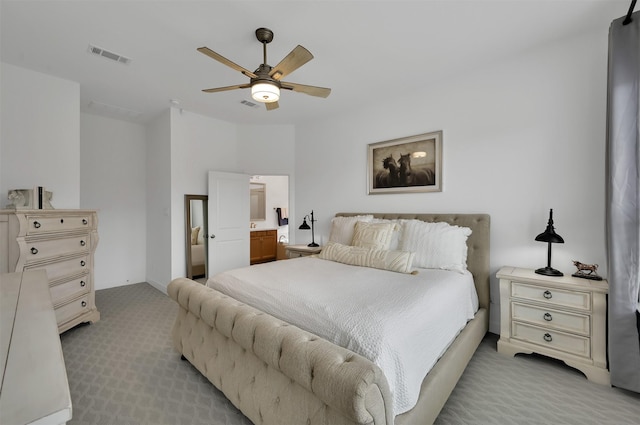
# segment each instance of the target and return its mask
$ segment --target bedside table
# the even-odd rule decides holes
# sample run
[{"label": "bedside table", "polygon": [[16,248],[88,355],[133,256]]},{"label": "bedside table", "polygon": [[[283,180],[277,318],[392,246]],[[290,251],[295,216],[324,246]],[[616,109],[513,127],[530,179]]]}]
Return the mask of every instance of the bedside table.
[{"label": "bedside table", "polygon": [[553,277],[536,274],[533,270],[511,267],[502,267],[496,275],[500,280],[501,329],[497,349],[499,353],[512,356],[518,353],[537,353],[561,360],[584,373],[589,380],[601,384],[610,385],[610,380],[606,357],[606,321],[608,284],[606,280],[598,281],[576,278],[569,276]]},{"label": "bedside table", "polygon": [[286,245],[287,258],[295,258],[308,256],[320,253],[322,249],[321,247],[310,247],[306,245]]}]

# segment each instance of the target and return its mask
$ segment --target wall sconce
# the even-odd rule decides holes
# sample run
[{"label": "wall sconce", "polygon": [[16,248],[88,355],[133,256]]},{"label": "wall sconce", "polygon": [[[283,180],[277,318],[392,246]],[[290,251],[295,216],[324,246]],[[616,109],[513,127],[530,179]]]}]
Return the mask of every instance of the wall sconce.
[{"label": "wall sconce", "polygon": [[551,243],[564,243],[564,239],[559,235],[555,231],[553,226],[552,209],[550,209],[549,219],[546,230],[542,233],[536,236],[535,240],[549,243],[548,244],[547,266],[543,268],[536,269],[535,273],[543,275],[552,276],[563,276],[563,273],[551,267]]},{"label": "wall sconce", "polygon": [[[314,236],[314,222],[318,220],[314,220],[314,216],[313,209],[310,214],[311,215],[306,215],[304,216],[302,225],[300,225],[299,229],[302,230],[307,230],[311,229],[312,231],[312,242],[306,246],[311,247],[319,247],[319,245],[315,243]],[[311,223],[311,228],[309,225],[306,220],[308,217]]]}]

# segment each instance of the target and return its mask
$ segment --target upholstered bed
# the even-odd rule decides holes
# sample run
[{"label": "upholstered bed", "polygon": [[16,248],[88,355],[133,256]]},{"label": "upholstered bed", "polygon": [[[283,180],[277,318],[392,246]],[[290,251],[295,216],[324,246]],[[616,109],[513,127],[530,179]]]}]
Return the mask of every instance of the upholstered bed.
[{"label": "upholstered bed", "polygon": [[[443,222],[472,229],[467,241],[467,268],[473,277],[479,307],[473,319],[469,321],[422,381],[417,403],[405,413],[393,416],[393,399],[388,380],[380,367],[368,359],[215,290],[183,278],[172,281],[168,289],[170,296],[177,301],[180,307],[173,331],[174,344],[180,353],[219,389],[254,423],[279,424],[428,424],[434,421],[487,330],[489,317],[489,218],[486,214],[374,214],[379,219],[416,219],[428,222]],[[338,216],[356,216],[344,213]]]}]

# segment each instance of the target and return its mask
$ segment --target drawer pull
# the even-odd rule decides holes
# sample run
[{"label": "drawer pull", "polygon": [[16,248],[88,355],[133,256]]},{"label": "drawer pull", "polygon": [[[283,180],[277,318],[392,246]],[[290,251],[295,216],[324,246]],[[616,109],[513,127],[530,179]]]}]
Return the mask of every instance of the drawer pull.
[{"label": "drawer pull", "polygon": [[543,337],[543,339],[547,342],[551,342],[552,340],[552,335],[548,333],[545,333]]},{"label": "drawer pull", "polygon": [[86,301],[83,300],[81,303],[82,308],[83,307],[86,307],[87,304]]},{"label": "drawer pull", "polygon": [[33,255],[36,255],[38,253],[38,249],[34,247],[32,247],[31,250],[30,250]]},{"label": "drawer pull", "polygon": [[83,240],[81,240],[80,243],[80,245],[84,247],[86,244],[87,243]]},{"label": "drawer pull", "polygon": [[552,297],[552,293],[550,291],[546,290],[543,294],[543,297],[546,299],[551,299]]},{"label": "drawer pull", "polygon": [[41,225],[38,221],[34,221],[34,223],[33,224],[36,229],[41,227]]},{"label": "drawer pull", "polygon": [[84,281],[80,281],[80,285],[81,287],[85,287],[86,286],[86,282]]},{"label": "drawer pull", "polygon": [[545,313],[543,317],[545,321],[552,321],[552,315],[549,313]]},{"label": "drawer pull", "polygon": [[80,264],[83,268],[84,267],[86,263],[85,262],[84,260],[81,260]]},{"label": "drawer pull", "polygon": [[89,224],[88,223],[87,219],[82,218],[84,219],[82,219],[82,224],[85,225]]},{"label": "drawer pull", "polygon": [[60,220],[61,225],[62,224],[64,223],[64,219],[62,217]]}]

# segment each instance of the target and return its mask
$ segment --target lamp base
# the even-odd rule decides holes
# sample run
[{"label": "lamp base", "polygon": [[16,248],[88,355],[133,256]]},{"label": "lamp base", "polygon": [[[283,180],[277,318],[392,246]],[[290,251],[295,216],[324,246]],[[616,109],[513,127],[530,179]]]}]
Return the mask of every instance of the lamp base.
[{"label": "lamp base", "polygon": [[313,242],[307,245],[309,247],[318,247],[320,246],[316,243]]},{"label": "lamp base", "polygon": [[535,270],[535,273],[548,276],[563,276],[563,273],[557,270],[547,266],[548,267],[540,268]]}]

